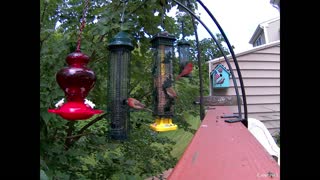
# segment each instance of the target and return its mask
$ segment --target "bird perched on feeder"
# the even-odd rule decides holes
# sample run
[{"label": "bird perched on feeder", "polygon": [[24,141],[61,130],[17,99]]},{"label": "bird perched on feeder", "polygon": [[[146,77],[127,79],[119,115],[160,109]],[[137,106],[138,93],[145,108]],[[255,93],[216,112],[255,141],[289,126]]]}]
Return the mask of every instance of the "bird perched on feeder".
[{"label": "bird perched on feeder", "polygon": [[171,87],[165,88],[165,91],[168,96],[173,99],[177,98],[177,94],[173,88],[172,85]]},{"label": "bird perched on feeder", "polygon": [[134,98],[128,98],[126,101],[126,102],[128,105],[130,107],[134,109],[141,110],[146,110],[152,112],[152,110],[145,107],[145,105],[141,103],[141,102]]},{"label": "bird perched on feeder", "polygon": [[180,74],[176,77],[176,80],[180,79],[181,77],[187,75],[191,73],[193,69],[193,65],[190,61],[184,68]]}]

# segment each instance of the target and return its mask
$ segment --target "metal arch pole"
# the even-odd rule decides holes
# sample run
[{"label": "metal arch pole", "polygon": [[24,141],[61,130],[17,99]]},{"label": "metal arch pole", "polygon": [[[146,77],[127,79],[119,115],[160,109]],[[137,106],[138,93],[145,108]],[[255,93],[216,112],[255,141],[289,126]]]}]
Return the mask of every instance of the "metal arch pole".
[{"label": "metal arch pole", "polygon": [[[200,22],[210,35],[212,38],[216,43],[219,49],[222,53],[227,64],[229,69],[230,69],[230,74],[231,72],[233,82],[235,86],[235,91],[237,96],[237,100],[239,116],[243,115],[242,114],[241,111],[241,107],[240,102],[241,102],[239,93],[238,88],[233,71],[233,70],[230,63],[228,58],[226,56],[217,40],[214,36],[213,34],[205,24],[189,9],[185,6],[179,2],[175,0],[171,0],[173,1],[186,10],[195,18]],[[245,123],[244,125],[247,127],[247,126]]]},{"label": "metal arch pole", "polygon": [[[243,82],[242,75],[240,71],[240,68],[237,61],[233,50],[228,39],[227,38],[223,30],[217,21],[207,7],[203,4],[201,0],[197,0],[197,2],[199,2],[201,6],[205,9],[208,14],[212,19],[217,26],[226,42],[228,47],[230,51],[235,64],[239,79],[240,83],[240,85],[242,93],[243,102],[244,108],[244,113],[245,119],[243,122],[246,127],[248,127],[247,107],[246,96]],[[239,117],[240,115],[242,119],[242,115],[240,112]]]},{"label": "metal arch pole", "polygon": [[[203,100],[203,81],[202,74],[201,57],[200,58],[201,51],[199,45],[199,40],[198,36],[197,29],[194,18],[192,15],[192,21],[195,35],[196,39],[196,44],[198,53],[197,54],[198,63],[199,69],[199,78],[200,98],[200,118],[201,122],[203,120],[205,115],[204,111]],[[188,5],[190,8],[190,0],[188,0]]]},{"label": "metal arch pole", "polygon": [[201,122],[204,118],[205,114],[204,114],[203,97],[203,84],[202,71],[200,54],[201,52],[199,45],[199,41],[198,37],[197,28],[194,22],[194,18],[192,16],[192,19],[194,30],[195,33],[197,46],[198,52],[197,56],[199,69],[199,77],[200,83],[199,81],[200,91],[200,116]]}]

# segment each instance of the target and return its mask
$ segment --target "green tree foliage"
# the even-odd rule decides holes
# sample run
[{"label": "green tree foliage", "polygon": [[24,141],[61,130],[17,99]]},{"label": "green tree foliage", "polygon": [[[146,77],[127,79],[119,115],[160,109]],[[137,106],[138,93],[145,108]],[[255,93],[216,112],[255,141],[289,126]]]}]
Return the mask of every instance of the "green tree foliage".
[{"label": "green tree foliage", "polygon": [[[150,112],[144,111],[132,111],[130,115],[131,130],[128,140],[121,142],[111,140],[108,136],[109,120],[107,114],[97,115],[86,121],[69,122],[56,115],[47,112],[48,108],[54,108],[54,104],[64,97],[64,93],[57,84],[55,76],[60,69],[67,66],[65,59],[68,54],[75,51],[85,1],[73,0],[40,0],[40,132],[40,173],[41,179],[80,179],[141,179],[155,175],[175,165],[177,161],[170,153],[174,143],[170,139],[152,131],[149,126],[154,120]],[[123,24],[119,23],[123,9],[123,5],[120,0],[96,0],[90,2],[86,19],[86,25],[82,34],[81,51],[90,56],[89,67],[96,73],[97,79],[95,86],[89,94],[87,98],[95,103],[97,109],[106,110],[107,94],[107,78],[108,70],[107,65],[109,53],[107,49],[108,42],[121,30],[131,33],[133,43],[135,48],[132,52],[130,67],[130,96],[138,99],[151,109],[152,103],[152,77],[151,73],[152,61],[152,54],[150,50],[150,38],[160,31],[162,8],[158,0],[140,0],[128,1],[125,11],[125,18]],[[176,103],[174,121],[179,127],[191,132],[195,132],[184,119],[190,115],[199,116],[199,107],[192,103],[199,93],[199,82],[197,69],[194,69],[192,78],[188,79],[183,78],[174,84],[179,97]],[[167,31],[179,37],[181,31],[179,22],[171,17],[165,16],[164,26]],[[170,1],[165,7],[166,12],[176,5]],[[211,54],[204,51],[203,61],[212,58]],[[192,27],[191,20],[184,16],[187,28]],[[209,42],[203,42],[202,48],[212,48]],[[186,36],[192,36],[194,32],[190,30],[185,32]],[[190,1],[193,8],[197,9],[195,1]],[[196,66],[195,51],[192,56]],[[203,77],[207,77],[207,71],[204,71]],[[178,60],[176,56],[174,60],[176,64]],[[193,49],[195,49],[194,42],[192,42]],[[174,75],[177,75],[177,68]],[[158,12],[158,16],[153,15]]]}]

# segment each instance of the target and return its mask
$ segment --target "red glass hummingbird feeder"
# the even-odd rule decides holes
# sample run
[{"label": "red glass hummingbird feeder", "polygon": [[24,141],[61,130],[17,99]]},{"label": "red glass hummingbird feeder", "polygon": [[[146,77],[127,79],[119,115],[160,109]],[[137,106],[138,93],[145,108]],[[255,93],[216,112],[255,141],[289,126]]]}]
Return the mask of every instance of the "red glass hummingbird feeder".
[{"label": "red glass hummingbird feeder", "polygon": [[77,47],[75,52],[71,53],[67,56],[66,61],[69,66],[61,69],[56,75],[57,82],[62,90],[64,91],[67,101],[66,103],[59,106],[55,109],[49,109],[48,112],[53,113],[60,115],[64,119],[73,121],[76,120],[83,120],[88,119],[96,114],[104,113],[102,110],[96,110],[92,108],[89,104],[85,103],[85,99],[89,92],[94,86],[96,79],[95,73],[90,69],[86,66],[89,61],[89,57],[85,54],[80,51],[81,34],[83,29],[85,25],[85,13],[88,6],[88,1],[86,1],[83,17],[81,25]]},{"label": "red glass hummingbird feeder", "polygon": [[63,118],[67,120],[84,120],[89,118],[96,114],[99,114],[103,112],[102,110],[95,110],[89,105],[85,103],[85,99],[89,92],[94,86],[96,79],[95,73],[90,69],[86,67],[86,66],[89,61],[89,57],[83,53],[79,51],[75,51],[67,56],[66,60],[69,66],[62,69],[57,73],[56,78],[59,85],[61,87],[65,94],[67,101],[68,102],[55,109],[49,109],[48,112],[58,114]]}]

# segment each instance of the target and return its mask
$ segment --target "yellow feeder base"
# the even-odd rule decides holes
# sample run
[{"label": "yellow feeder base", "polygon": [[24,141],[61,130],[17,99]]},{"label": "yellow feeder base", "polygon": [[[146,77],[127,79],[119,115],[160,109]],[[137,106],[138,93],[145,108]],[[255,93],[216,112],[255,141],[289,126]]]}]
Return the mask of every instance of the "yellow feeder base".
[{"label": "yellow feeder base", "polygon": [[153,129],[155,131],[162,132],[166,131],[177,130],[177,125],[176,125],[172,123],[172,119],[170,118],[159,118],[161,119],[156,119],[155,122],[156,123],[150,124],[151,129]]}]

